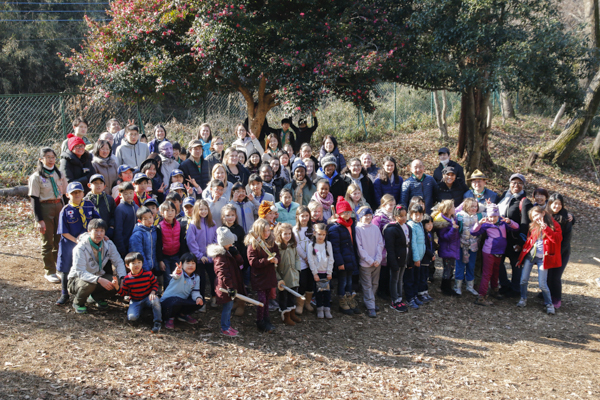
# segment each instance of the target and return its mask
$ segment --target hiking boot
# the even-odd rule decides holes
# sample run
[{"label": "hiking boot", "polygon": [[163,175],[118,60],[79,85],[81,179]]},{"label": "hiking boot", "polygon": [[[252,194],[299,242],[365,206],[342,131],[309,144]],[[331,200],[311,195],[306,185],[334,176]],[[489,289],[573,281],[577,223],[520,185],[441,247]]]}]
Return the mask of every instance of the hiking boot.
[{"label": "hiking boot", "polygon": [[486,296],[478,295],[478,296],[475,301],[474,304],[484,306],[491,306],[494,304],[486,298],[488,297]]},{"label": "hiking boot", "polygon": [[349,304],[350,308],[353,312],[353,313],[357,315],[361,313],[358,308],[358,302],[356,298],[356,293],[352,293],[351,297],[350,295]]},{"label": "hiking boot", "polygon": [[352,315],[353,313],[348,304],[348,300],[349,296],[346,295],[346,296],[339,297],[339,303],[340,311],[345,314],[348,315]]},{"label": "hiking boot", "polygon": [[474,281],[467,281],[466,290],[472,294],[476,296],[478,296],[478,294],[477,290],[474,289]]},{"label": "hiking boot", "polygon": [[74,303],[73,302],[73,307],[76,313],[79,314],[83,314],[87,313],[87,307],[83,306],[80,306]]},{"label": "hiking boot", "polygon": [[60,306],[64,305],[68,302],[70,298],[68,294],[62,294],[60,298],[57,300],[55,304]]},{"label": "hiking boot", "polygon": [[377,316],[377,314],[375,310],[374,309],[371,309],[367,310],[367,313],[368,317],[372,318],[376,318]]},{"label": "hiking boot", "polygon": [[555,309],[553,305],[552,304],[548,304],[547,306],[546,304],[546,310],[547,314],[552,315],[556,314],[555,313]]},{"label": "hiking boot", "polygon": [[165,328],[170,330],[174,329],[174,318],[169,318],[166,322],[165,324]]},{"label": "hiking boot", "polygon": [[181,315],[176,318],[180,321],[185,322],[186,322],[191,325],[197,324],[198,322],[199,321],[189,315]]},{"label": "hiking boot", "polygon": [[324,307],[318,307],[317,310],[317,318],[319,319],[323,319],[324,317]]},{"label": "hiking boot", "polygon": [[526,307],[527,301],[526,299],[521,298],[519,302],[515,305],[518,307]]},{"label": "hiking boot", "polygon": [[[501,294],[498,288],[491,288],[489,294],[492,297],[498,300],[504,299],[505,296]],[[508,293],[507,294],[508,296]]]},{"label": "hiking boot", "polygon": [[154,324],[152,330],[151,328],[152,333],[156,333],[155,334],[160,332],[162,324],[158,321],[154,322]]},{"label": "hiking boot", "polygon": [[308,291],[304,294],[306,301],[305,299],[304,307],[307,311],[312,312],[315,310],[316,304],[313,298],[313,292],[308,292]]}]

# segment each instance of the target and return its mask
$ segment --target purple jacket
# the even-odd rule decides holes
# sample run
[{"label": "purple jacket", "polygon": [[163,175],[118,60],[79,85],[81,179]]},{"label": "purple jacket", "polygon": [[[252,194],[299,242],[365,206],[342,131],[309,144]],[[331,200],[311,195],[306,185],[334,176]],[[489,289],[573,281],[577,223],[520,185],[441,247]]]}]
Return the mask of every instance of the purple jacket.
[{"label": "purple jacket", "polygon": [[[387,224],[391,223],[392,219],[387,216],[382,210],[377,210],[372,221],[372,224],[377,226],[382,234],[383,236],[383,230]],[[387,266],[387,253],[385,245],[382,252],[382,261],[380,265]]]},{"label": "purple jacket", "polygon": [[438,225],[438,221],[434,222],[434,226],[437,230],[439,248],[438,253],[441,258],[448,258],[459,259],[461,255],[460,248],[460,233],[458,228],[454,228],[452,220],[443,215],[442,216],[446,223],[444,224]]},{"label": "purple jacket", "polygon": [[488,254],[504,254],[507,244],[507,235],[506,228],[515,231],[519,229],[519,224],[511,220],[510,226],[500,219],[497,225],[486,222],[480,225],[477,221],[471,230],[471,235],[478,236],[485,232],[487,233],[487,237],[483,246],[482,251]]},{"label": "purple jacket", "polygon": [[208,257],[210,263],[213,259],[207,256],[207,247],[208,245],[217,243],[216,236],[217,225],[210,227],[206,224],[206,220],[202,218],[201,229],[197,228],[190,220],[188,223],[188,228],[186,236],[186,239],[190,252],[194,254],[198,259],[199,264],[202,257]]}]

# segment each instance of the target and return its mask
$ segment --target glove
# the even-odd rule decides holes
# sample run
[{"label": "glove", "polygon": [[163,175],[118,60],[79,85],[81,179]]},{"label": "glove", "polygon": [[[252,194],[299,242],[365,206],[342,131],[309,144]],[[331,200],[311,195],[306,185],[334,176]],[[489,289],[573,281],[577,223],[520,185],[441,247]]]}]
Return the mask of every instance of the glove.
[{"label": "glove", "polygon": [[233,245],[231,246],[230,246],[229,250],[228,250],[231,255],[235,257],[236,256],[240,253],[239,252],[235,246]]},{"label": "glove", "polygon": [[228,289],[228,291],[227,292],[230,297],[233,298],[237,295],[237,291],[234,289]]}]

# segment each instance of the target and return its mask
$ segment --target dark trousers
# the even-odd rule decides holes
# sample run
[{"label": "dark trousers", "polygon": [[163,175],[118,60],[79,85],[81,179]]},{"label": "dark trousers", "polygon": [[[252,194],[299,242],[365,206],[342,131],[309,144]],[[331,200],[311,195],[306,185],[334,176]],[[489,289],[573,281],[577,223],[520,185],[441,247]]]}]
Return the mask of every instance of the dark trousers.
[{"label": "dark trousers", "polygon": [[201,306],[197,305],[195,300],[189,297],[185,299],[175,296],[162,299],[161,303],[162,315],[163,321],[167,321],[168,319],[173,318],[179,315],[189,315],[198,310]]},{"label": "dark trousers", "polygon": [[305,269],[300,271],[299,278],[299,284],[298,291],[300,294],[304,294],[307,292],[314,292],[314,277],[309,267]]},{"label": "dark trousers", "polygon": [[210,285],[211,293],[210,291],[211,296],[215,296],[215,282],[216,274],[214,268],[214,263],[208,263],[204,264],[199,261],[197,265],[198,267],[198,273],[201,279],[200,284],[200,292],[203,298],[205,298],[205,289],[207,281],[207,275],[208,277],[208,282]]},{"label": "dark trousers", "polygon": [[404,290],[404,294],[405,298],[409,301],[413,298],[417,296],[418,288],[418,279],[417,279],[420,274],[420,267],[415,267],[414,265],[406,268],[403,278]]},{"label": "dark trousers", "polygon": [[[520,293],[520,282],[521,278],[522,268],[516,267],[520,253],[511,252],[509,253],[505,253],[503,260],[500,264],[499,270],[499,274],[500,286],[503,288],[509,288],[516,293]],[[508,278],[506,266],[505,262],[507,257],[510,262],[512,272],[510,281]]]},{"label": "dark trousers", "polygon": [[553,302],[556,301],[562,300],[562,276],[570,258],[570,251],[566,252],[568,253],[562,255],[562,263],[561,267],[557,268],[552,268],[548,270],[547,283],[551,296]]},{"label": "dark trousers", "polygon": [[390,297],[390,267],[381,265],[379,281],[378,291],[377,293],[379,297],[386,299]]},{"label": "dark trousers", "polygon": [[421,264],[419,268],[418,269],[419,271],[417,280],[418,282],[417,287],[418,293],[422,293],[428,291],[428,280],[430,268],[430,266],[428,265]]},{"label": "dark trousers", "polygon": [[[331,290],[324,290],[322,291],[317,291],[315,295],[317,307],[330,307],[331,303]],[[326,273],[319,273],[319,278],[324,279],[328,278]],[[313,281],[314,283],[314,279],[313,277]]]},{"label": "dark trousers", "polygon": [[[295,308],[296,304],[296,297],[284,289],[283,291],[278,291],[278,296],[279,310],[282,312],[291,310]],[[297,291],[298,287],[292,287],[292,289]]]}]

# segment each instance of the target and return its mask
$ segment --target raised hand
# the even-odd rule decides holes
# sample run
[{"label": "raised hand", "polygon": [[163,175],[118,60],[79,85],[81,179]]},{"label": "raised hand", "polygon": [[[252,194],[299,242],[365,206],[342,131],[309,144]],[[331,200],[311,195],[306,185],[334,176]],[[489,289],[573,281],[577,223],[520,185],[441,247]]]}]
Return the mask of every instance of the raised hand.
[{"label": "raised hand", "polygon": [[249,136],[252,140],[256,139],[256,137],[254,133],[249,129],[248,132]]},{"label": "raised hand", "polygon": [[182,263],[180,262],[178,263],[176,263],[176,268],[174,272],[177,275],[181,275],[182,273]]},{"label": "raised hand", "polygon": [[163,193],[166,186],[164,182],[162,182],[160,187],[157,191],[160,193]]}]

